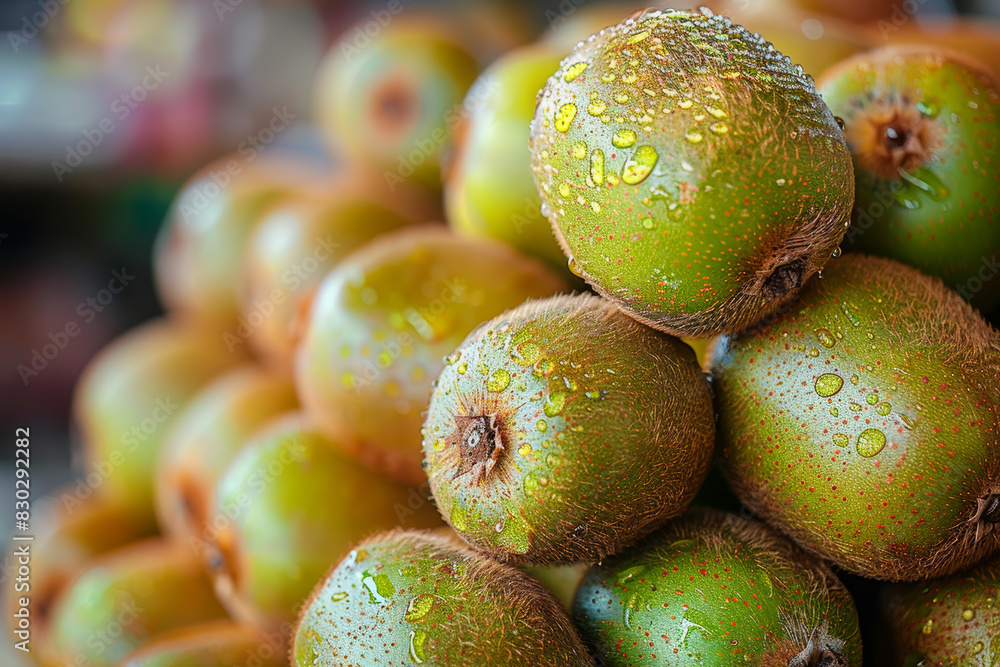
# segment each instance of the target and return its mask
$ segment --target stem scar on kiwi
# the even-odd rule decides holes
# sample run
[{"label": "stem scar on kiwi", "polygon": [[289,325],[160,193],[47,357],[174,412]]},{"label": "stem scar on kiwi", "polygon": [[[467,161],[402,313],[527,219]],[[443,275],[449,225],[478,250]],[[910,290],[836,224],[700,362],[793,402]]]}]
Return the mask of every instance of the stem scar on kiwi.
[{"label": "stem scar on kiwi", "polygon": [[898,179],[901,172],[911,172],[928,162],[936,152],[944,146],[945,125],[924,116],[907,96],[903,95],[888,102],[876,101],[866,104],[860,101],[861,107],[853,117],[851,124],[845,132],[845,137],[852,148],[860,166],[885,179]]}]

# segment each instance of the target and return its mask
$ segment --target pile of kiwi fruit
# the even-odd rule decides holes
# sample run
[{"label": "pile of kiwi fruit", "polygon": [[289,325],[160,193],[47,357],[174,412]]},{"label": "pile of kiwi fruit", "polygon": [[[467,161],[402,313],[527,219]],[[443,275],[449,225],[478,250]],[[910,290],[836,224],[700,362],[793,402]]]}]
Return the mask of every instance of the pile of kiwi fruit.
[{"label": "pile of kiwi fruit", "polygon": [[375,665],[859,667],[863,665],[995,665],[1000,659],[1000,337],[988,319],[1000,301],[1000,90],[997,28],[967,20],[934,30],[895,26],[888,41],[873,27],[892,20],[893,3],[772,0],[767,7],[721,2],[710,8],[575,7],[536,37],[508,17],[406,9],[360,50],[347,32],[316,74],[314,120],[328,142],[330,168],[289,153],[244,165],[224,188],[205,187],[236,155],[204,167],[179,193],[154,250],[157,286],[168,314],[126,333],[95,357],[79,382],[73,410],[81,442],[80,483],[59,491],[36,546],[30,602],[38,664],[231,667]]}]

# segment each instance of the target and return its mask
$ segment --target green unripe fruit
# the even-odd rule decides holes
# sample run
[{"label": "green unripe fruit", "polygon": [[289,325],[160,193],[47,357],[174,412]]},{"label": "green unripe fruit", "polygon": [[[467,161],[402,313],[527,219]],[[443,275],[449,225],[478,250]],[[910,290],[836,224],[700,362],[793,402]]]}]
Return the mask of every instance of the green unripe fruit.
[{"label": "green unripe fruit", "polygon": [[160,635],[180,628],[225,618],[225,612],[213,592],[211,582],[204,572],[201,561],[187,545],[169,543],[159,540],[150,540],[129,546],[92,561],[58,600],[52,614],[51,651],[59,664],[87,664],[95,667],[116,665],[129,653],[144,643]]},{"label": "green unripe fruit", "polygon": [[881,636],[892,649],[893,661],[889,664],[901,667],[916,665],[945,665],[992,666],[1000,660],[1000,563],[995,560],[984,563],[973,570],[944,578],[887,587],[882,594],[880,610],[888,631]]},{"label": "green unripe fruit", "polygon": [[[70,586],[85,564],[100,555],[134,541],[156,535],[155,517],[145,512],[137,513],[126,504],[108,501],[100,496],[79,500],[80,489],[67,487],[52,493],[53,498],[59,497],[57,506],[37,502],[32,505],[31,525],[34,538],[29,545],[21,541],[13,542],[4,562],[11,567],[9,576],[23,577],[23,573],[17,572],[19,566],[28,565],[30,580],[10,582],[4,593],[6,617],[11,632],[23,629],[20,622],[23,617],[15,615],[26,606],[30,625],[30,646],[36,648],[41,664],[57,661],[54,657],[50,661],[52,613],[54,603],[66,588]],[[20,604],[26,598],[27,605]]]},{"label": "green unripe fruit", "polygon": [[347,33],[328,53],[318,72],[315,87],[315,115],[320,126],[330,135],[332,142],[384,174],[387,185],[391,186],[411,178],[428,187],[440,187],[441,179],[439,164],[442,149],[460,116],[463,97],[479,71],[475,57],[445,30],[438,29],[424,22],[395,18],[361,50],[355,45],[356,33]]},{"label": "green unripe fruit", "polygon": [[910,580],[947,574],[969,566],[996,549],[998,541],[992,527],[1000,520],[998,457],[1000,450],[1000,336],[965,302],[938,281],[890,260],[848,254],[827,266],[823,278],[809,284],[788,314],[735,338],[722,337],[714,348],[712,367],[720,433],[720,468],[741,500],[777,528],[816,553],[859,575],[877,579]]},{"label": "green unripe fruit", "polygon": [[609,301],[592,296],[559,297],[529,302],[478,328],[447,361],[436,387],[423,430],[428,478],[440,512],[462,537],[497,560],[535,564],[592,562],[621,549],[687,507],[708,472],[713,447],[714,423],[709,386],[689,346],[671,336],[649,329],[617,310]]},{"label": "green unripe fruit", "polygon": [[424,227],[384,235],[351,255],[324,279],[315,298],[296,362],[296,385],[304,407],[316,424],[350,455],[374,469],[410,484],[423,485],[427,477],[421,467],[420,429],[435,379],[443,366],[442,358],[453,351],[476,326],[529,298],[546,296],[564,289],[566,285],[554,271],[498,242],[457,237],[446,228]]},{"label": "green unripe fruit", "polygon": [[592,568],[579,586],[573,606],[573,618],[580,631],[609,667],[712,665],[718,667],[757,665],[764,667],[860,667],[862,663],[858,616],[850,595],[829,568],[761,524],[718,511],[694,509],[636,545]]},{"label": "green unripe fruit", "polygon": [[471,667],[490,664],[508,667],[585,667],[593,664],[563,608],[542,586],[518,569],[488,560],[445,532],[393,531],[367,539],[344,558],[316,588],[301,614],[292,650],[292,658],[299,667],[334,667],[345,664],[428,664]]},{"label": "green unripe fruit", "polygon": [[278,631],[268,632],[254,626],[238,624],[231,621],[222,621],[183,629],[163,636],[144,645],[132,653],[121,663],[122,667],[231,667],[242,665],[257,667],[287,667],[287,637]]},{"label": "green unripe fruit", "polygon": [[324,193],[323,197],[300,195],[286,199],[264,213],[249,239],[243,262],[242,316],[251,331],[239,331],[274,369],[287,373],[292,366],[295,346],[301,333],[309,301],[325,274],[349,253],[382,233],[397,230],[410,224],[439,219],[440,215],[421,189],[398,186],[391,192],[385,188],[380,176],[360,171],[362,175],[339,182],[332,193]]},{"label": "green unripe fruit", "polygon": [[695,338],[739,330],[787,303],[802,284],[826,263],[844,235],[853,202],[853,171],[841,130],[806,74],[760,38],[720,16],[649,10],[585,40],[569,55],[541,93],[532,128],[532,165],[545,210],[575,271],[631,315],[657,329]]},{"label": "green unripe fruit", "polygon": [[845,238],[852,249],[896,259],[940,278],[979,308],[988,309],[1000,302],[1000,288],[982,284],[1000,274],[1000,192],[997,187],[997,144],[1000,139],[1000,96],[996,79],[984,66],[956,53],[925,46],[897,46],[859,55],[834,67],[823,76],[820,88],[831,109],[845,119],[845,135],[854,158],[856,185],[855,221]]},{"label": "green unripe fruit", "polygon": [[167,434],[187,403],[207,381],[246,358],[237,351],[232,353],[226,349],[220,332],[182,325],[175,321],[153,320],[127,332],[107,346],[89,363],[77,385],[74,396],[74,416],[79,427],[86,458],[85,471],[96,480],[86,484],[111,500],[152,516],[154,512],[154,480],[155,466]]},{"label": "green unripe fruit", "polygon": [[441,525],[432,505],[414,489],[403,487],[369,471],[339,454],[339,448],[315,431],[299,413],[280,418],[263,429],[241,452],[218,482],[215,509],[208,523],[214,529],[208,552],[217,592],[234,618],[272,629],[293,621],[300,606],[321,576],[359,540],[372,533],[401,525],[419,528]]},{"label": "green unripe fruit", "polygon": [[445,198],[448,220],[457,233],[503,241],[523,252],[565,270],[566,260],[553,235],[550,224],[540,210],[541,202],[533,181],[528,148],[530,121],[534,113],[537,92],[560,63],[564,51],[542,46],[530,46],[508,53],[480,76],[486,96],[470,100],[475,110],[456,133],[456,155],[454,164],[446,175]]},{"label": "green unripe fruit", "polygon": [[207,523],[214,503],[215,487],[218,479],[248,440],[264,423],[273,417],[297,408],[297,401],[291,379],[268,374],[255,365],[247,364],[220,376],[195,395],[172,427],[165,441],[156,470],[155,487],[158,520],[165,533],[183,541],[193,536],[204,540],[203,534],[211,528]]}]

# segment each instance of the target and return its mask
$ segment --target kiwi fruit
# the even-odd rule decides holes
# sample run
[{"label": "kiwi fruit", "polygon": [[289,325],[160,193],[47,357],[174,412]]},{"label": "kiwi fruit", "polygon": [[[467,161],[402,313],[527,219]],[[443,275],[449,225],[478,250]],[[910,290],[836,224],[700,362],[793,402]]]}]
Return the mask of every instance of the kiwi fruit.
[{"label": "kiwi fruit", "polygon": [[888,581],[909,581],[952,573],[970,566],[997,549],[1000,533],[993,528],[1000,519],[1000,408],[1000,336],[959,296],[937,280],[891,260],[848,254],[829,264],[821,280],[812,281],[785,314],[734,337],[720,337],[711,354],[719,432],[719,467],[739,498],[752,510],[811,551],[858,575]]},{"label": "kiwi fruit", "polygon": [[204,624],[167,633],[145,644],[127,656],[121,663],[121,667],[227,667],[244,665],[248,667],[287,667],[287,644],[292,627],[288,626],[288,633],[269,631],[227,620]]},{"label": "kiwi fruit", "polygon": [[545,212],[573,270],[629,314],[652,327],[693,339],[738,331],[786,304],[806,281],[823,267],[837,248],[850,221],[854,184],[851,160],[841,129],[807,75],[763,39],[721,16],[670,10],[645,10],[579,43],[541,91],[531,130],[532,167]]},{"label": "kiwi fruit", "polygon": [[540,565],[594,561],[614,553],[685,509],[707,475],[713,448],[714,423],[709,386],[690,348],[678,339],[644,326],[619,311],[611,302],[590,294],[529,301],[481,326],[449,357],[437,383],[423,430],[423,445],[430,487],[442,515],[459,534],[489,556],[505,562]]},{"label": "kiwi fruit", "polygon": [[675,666],[709,664],[721,667],[752,664],[767,667],[861,667],[861,641],[857,613],[850,595],[829,568],[757,521],[750,521],[717,510],[693,509],[634,546],[590,568],[579,587],[573,604],[573,619],[586,640],[609,667]]},{"label": "kiwi fruit", "polygon": [[593,665],[589,655],[563,608],[540,584],[516,568],[483,558],[448,532],[394,530],[364,540],[333,568],[304,604],[291,651],[292,663],[301,667],[332,667],[345,664],[433,664],[471,667],[492,664],[514,667],[564,667]]}]

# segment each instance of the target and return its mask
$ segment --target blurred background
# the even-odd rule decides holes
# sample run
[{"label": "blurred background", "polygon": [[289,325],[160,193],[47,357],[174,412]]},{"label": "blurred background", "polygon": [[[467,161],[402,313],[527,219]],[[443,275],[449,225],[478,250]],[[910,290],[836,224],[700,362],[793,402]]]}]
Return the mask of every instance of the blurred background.
[{"label": "blurred background", "polygon": [[[314,126],[313,88],[319,62],[339,37],[378,18],[390,6],[405,13],[449,4],[404,0],[374,2],[275,0],[6,0],[0,3],[0,353],[3,368],[0,424],[8,445],[1,446],[0,507],[11,507],[14,428],[31,427],[33,499],[72,479],[73,426],[69,417],[73,385],[84,366],[104,344],[125,330],[162,312],[154,287],[150,261],[155,237],[179,188],[198,168],[232,151],[250,161],[265,153],[308,163],[319,173],[337,168],[329,143]],[[600,3],[596,0],[453,2],[458,29],[497,45],[496,51],[532,41],[547,32],[580,30],[599,19],[582,20],[585,14],[623,17],[641,3]],[[900,0],[854,4],[878,6],[857,31],[878,46],[900,27],[937,26],[957,15],[978,15],[993,21],[1000,17],[998,0]],[[853,3],[818,0],[731,0],[734,11],[796,7],[794,26],[805,40],[819,40],[829,13]],[[13,519],[7,511],[0,513],[0,534],[9,534]],[[570,45],[587,34],[565,37]]]}]

